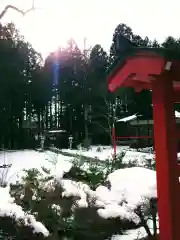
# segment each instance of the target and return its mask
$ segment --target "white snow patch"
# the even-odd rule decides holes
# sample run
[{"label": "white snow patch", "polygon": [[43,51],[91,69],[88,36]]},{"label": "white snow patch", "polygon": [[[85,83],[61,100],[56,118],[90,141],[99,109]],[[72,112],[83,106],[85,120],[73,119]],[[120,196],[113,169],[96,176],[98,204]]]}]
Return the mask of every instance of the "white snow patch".
[{"label": "white snow patch", "polygon": [[43,175],[45,173],[42,171],[42,167],[46,167],[44,168],[51,170],[52,174],[60,178],[62,178],[63,174],[68,171],[70,170],[71,166],[70,162],[72,158],[73,157],[67,157],[60,154],[56,154],[52,152],[48,151],[44,152],[39,152],[32,150],[25,150],[23,151],[4,151],[0,152],[0,165],[2,165],[7,164],[5,165],[11,164],[11,167],[3,169],[4,168],[0,168],[0,180],[2,181],[6,181],[9,183],[14,183],[18,181],[21,181],[22,176],[24,176],[24,169],[26,170],[34,168],[38,169]]},{"label": "white snow patch", "polygon": [[72,161],[73,158],[67,157],[62,155],[58,155],[58,161],[55,167],[55,175],[57,180],[61,179],[62,177],[63,179],[64,174],[68,172],[69,172],[73,165],[72,162],[69,161]]},{"label": "white snow patch", "polygon": [[[123,234],[125,235],[113,235],[111,238],[111,240],[134,240],[143,238],[147,237],[147,234],[144,227],[138,227],[140,228],[129,230],[128,230]],[[153,234],[153,224],[152,220],[148,220],[147,223],[148,226],[152,234]],[[157,231],[157,233],[159,233],[159,229]],[[158,225],[156,226],[158,227]]]},{"label": "white snow patch", "polygon": [[[62,149],[62,152],[67,153],[71,153],[75,155],[79,155],[87,157],[96,158],[103,161],[109,159],[111,160],[113,155],[114,150],[113,149],[111,146],[91,146],[92,147],[88,150],[80,149],[74,150],[73,148],[72,150],[68,149]],[[120,153],[129,149],[129,146],[117,146],[117,154],[121,154]],[[98,152],[97,149],[100,147],[102,148],[102,151]]]},{"label": "white snow patch", "polygon": [[[139,115],[135,114],[121,119],[119,119],[115,122],[127,122],[137,119],[138,116],[142,116],[143,115]],[[180,112],[176,111],[175,112],[175,116],[176,118],[180,118]]]},{"label": "white snow patch", "polygon": [[137,119],[137,114],[136,114],[129,116],[118,120],[115,122],[126,122]]},{"label": "white snow patch", "polygon": [[[121,169],[115,171],[109,175],[107,180],[109,180],[111,184],[111,190],[105,189],[105,187],[98,187],[96,190],[96,197],[98,201],[98,206],[104,206],[103,208],[98,210],[99,215],[105,218],[115,218],[117,217],[129,219],[137,223],[139,222],[139,218],[134,212],[137,206],[144,205],[148,202],[150,198],[157,197],[156,186],[156,172],[145,168],[137,167]],[[146,181],[142,181],[142,179],[146,179]]]},{"label": "white snow patch", "polygon": [[176,111],[175,112],[175,116],[176,118],[180,118],[180,112]]},{"label": "white snow patch", "polygon": [[[107,179],[111,184],[111,190],[104,186],[99,186],[94,192],[85,184],[66,179],[63,179],[59,181],[64,190],[62,196],[66,197],[75,196],[81,198],[76,203],[80,206],[84,207],[88,206],[87,201],[87,195],[95,199],[97,207],[99,207],[98,212],[101,217],[106,218],[114,218],[118,217],[128,219],[133,221],[138,224],[140,218],[133,212],[137,207],[141,205],[146,206],[150,199],[157,197],[156,188],[156,173],[155,171],[140,167],[135,167],[131,168],[121,169],[115,171],[109,175]],[[146,181],[142,181],[142,179],[146,179]]]},{"label": "white snow patch", "polygon": [[64,190],[62,193],[62,197],[70,197],[75,196],[81,198],[75,202],[80,207],[88,207],[87,198],[87,194],[91,191],[88,185],[84,184],[81,182],[76,182],[71,180],[65,179],[63,179],[59,181],[60,184]]},{"label": "white snow patch", "polygon": [[59,205],[53,204],[52,204],[51,208],[55,211],[58,216],[62,215],[61,214],[61,207]]},{"label": "white snow patch", "polygon": [[154,163],[155,162],[154,158],[154,154],[148,153],[139,152],[135,151],[126,151],[125,155],[122,160],[122,162],[127,164],[130,163],[136,163],[137,166],[143,166]]},{"label": "white snow patch", "polygon": [[[157,197],[156,184],[156,173],[155,171],[140,167],[132,167],[134,168],[130,168],[120,169],[113,172],[113,173],[109,174],[108,179],[110,181],[111,185],[111,191],[119,192],[118,193],[118,194],[123,195],[126,200],[126,201],[137,204],[141,202],[141,198],[148,198]],[[146,181],[142,181],[142,179],[146,179]]]}]

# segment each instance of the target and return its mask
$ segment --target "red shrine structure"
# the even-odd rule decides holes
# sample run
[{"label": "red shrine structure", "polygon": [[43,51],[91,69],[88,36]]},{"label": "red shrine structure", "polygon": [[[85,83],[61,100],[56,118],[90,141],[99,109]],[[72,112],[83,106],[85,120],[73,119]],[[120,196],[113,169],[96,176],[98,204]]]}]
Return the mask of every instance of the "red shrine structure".
[{"label": "red shrine structure", "polygon": [[160,236],[160,240],[180,240],[180,184],[179,180],[180,174],[180,167],[177,160],[177,144],[178,130],[176,125],[174,109],[174,102],[180,102],[180,53],[175,52],[168,49],[142,48],[133,48],[124,58],[121,62],[117,64],[114,70],[109,74],[108,81],[108,87],[111,92],[115,91],[118,87],[129,87],[133,88],[137,91],[141,91],[143,89],[151,89],[152,91],[153,114],[154,122],[154,136],[156,160],[157,184],[158,205]]}]

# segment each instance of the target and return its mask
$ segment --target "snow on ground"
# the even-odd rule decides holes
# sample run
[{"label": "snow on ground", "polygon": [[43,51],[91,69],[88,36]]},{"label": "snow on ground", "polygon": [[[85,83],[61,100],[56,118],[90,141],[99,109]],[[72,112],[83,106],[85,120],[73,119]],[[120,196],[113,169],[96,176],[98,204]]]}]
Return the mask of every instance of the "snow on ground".
[{"label": "snow on ground", "polygon": [[53,174],[57,176],[58,177],[62,177],[63,173],[69,171],[72,165],[69,161],[73,159],[70,157],[64,156],[60,154],[56,154],[48,151],[44,152],[39,152],[32,150],[26,150],[22,151],[4,151],[0,152],[0,166],[4,165],[5,164],[7,165],[12,164],[12,166],[8,168],[0,168],[0,180],[2,181],[6,181],[10,183],[14,183],[21,180],[21,178],[24,174],[23,170],[25,169],[27,170],[33,168],[35,168],[42,172],[43,174],[42,167],[44,167],[51,170]]},{"label": "snow on ground", "polygon": [[49,235],[49,232],[44,225],[40,222],[36,221],[35,217],[32,215],[28,214],[23,211],[22,207],[14,203],[14,199],[10,196],[9,192],[10,188],[8,187],[4,188],[0,187],[0,195],[4,197],[1,197],[0,200],[0,217],[9,217],[13,218],[16,222],[19,222],[22,218],[24,221],[24,225],[27,226],[31,227],[33,228],[33,232],[37,233],[41,233],[46,237],[50,236]]},{"label": "snow on ground", "polygon": [[[128,230],[123,234],[125,235],[115,235],[111,237],[111,240],[134,240],[141,239],[147,237],[147,234],[144,227],[140,227],[140,228],[129,230]],[[152,234],[153,234],[153,224],[152,220],[148,220],[147,223],[148,226]],[[159,233],[159,231],[156,232]]]},{"label": "snow on ground", "polygon": [[[130,163],[135,163],[139,166],[145,166],[149,164],[153,164],[154,162],[154,154],[148,153],[149,150],[150,152],[150,148],[142,149],[145,151],[143,152],[138,152],[134,149],[131,149],[127,146],[118,146],[117,149],[117,155],[123,152],[125,152],[125,156],[123,158],[122,162],[127,164]],[[113,150],[110,146],[93,146],[89,149],[91,150],[76,150],[64,149],[61,151],[84,156],[94,158],[104,161],[108,159],[112,160]],[[101,152],[97,151],[97,149],[101,149]]]},{"label": "snow on ground", "polygon": [[[75,154],[81,155],[86,157],[97,158],[100,160],[106,160],[110,158],[111,160],[113,152],[113,151],[112,147],[108,146],[90,146],[92,147],[88,150],[78,149],[77,150],[71,149],[73,150],[67,149],[62,149],[62,152],[65,152]],[[120,152],[125,151],[129,149],[129,146],[117,146],[117,154],[122,153]],[[99,148],[102,151],[98,151]]]},{"label": "snow on ground", "polygon": [[115,235],[111,237],[111,240],[134,240],[143,238],[147,236],[147,234],[144,228],[142,227],[139,228],[126,231],[124,235]]},{"label": "snow on ground", "polygon": [[126,151],[125,156],[123,158],[122,162],[127,164],[130,163],[136,163],[136,165],[140,166],[144,166],[148,164],[148,163],[150,164],[154,163],[154,154],[148,153],[139,152],[135,151]]}]

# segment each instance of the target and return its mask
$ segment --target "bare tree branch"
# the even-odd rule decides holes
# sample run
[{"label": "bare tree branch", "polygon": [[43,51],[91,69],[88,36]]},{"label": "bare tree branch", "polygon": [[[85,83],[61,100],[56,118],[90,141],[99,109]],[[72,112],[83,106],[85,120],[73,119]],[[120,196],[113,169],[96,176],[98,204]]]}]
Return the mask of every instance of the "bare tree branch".
[{"label": "bare tree branch", "polygon": [[0,15],[0,19],[2,19],[8,10],[8,9],[12,9],[22,14],[23,16],[24,14],[24,12],[16,7],[12,5],[7,5],[3,11],[2,11]]},{"label": "bare tree branch", "polygon": [[12,5],[7,5],[4,9],[0,14],[0,19],[2,19],[6,13],[7,13],[8,9],[12,9],[20,13],[24,16],[25,15],[29,12],[35,9],[34,5],[34,1],[33,0],[33,4],[31,8],[25,11],[22,10]]},{"label": "bare tree branch", "polygon": [[92,116],[92,120],[93,118],[94,120],[100,118],[105,118],[107,121],[109,117],[107,113],[107,115],[103,114],[97,114],[96,116]]},{"label": "bare tree branch", "polygon": [[141,206],[140,208],[139,206],[135,212],[139,217],[142,225],[144,228],[146,232],[149,237],[152,237],[151,230],[150,232],[149,226],[148,226],[146,221],[141,210]]},{"label": "bare tree branch", "polygon": [[102,128],[105,132],[109,133],[109,132],[108,128],[105,127],[97,122],[91,122],[91,124],[94,124]]}]

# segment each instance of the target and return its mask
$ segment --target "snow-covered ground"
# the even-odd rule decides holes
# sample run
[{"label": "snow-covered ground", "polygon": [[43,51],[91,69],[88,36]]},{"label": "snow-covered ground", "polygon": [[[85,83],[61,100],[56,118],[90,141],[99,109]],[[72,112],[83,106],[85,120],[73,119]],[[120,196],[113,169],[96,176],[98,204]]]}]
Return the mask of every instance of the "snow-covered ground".
[{"label": "snow-covered ground", "polygon": [[[126,231],[123,236],[121,235],[116,235],[112,236],[111,240],[136,240],[144,238],[148,235],[147,234],[144,228],[145,227],[141,227],[136,229]],[[149,228],[150,228],[151,232],[153,232],[153,230],[152,221],[148,221],[147,223]]]},{"label": "snow-covered ground", "polygon": [[[156,176],[155,171],[140,167],[121,169],[115,171],[109,175],[107,180],[109,180],[111,184],[111,190],[103,186],[99,186],[94,192],[86,184],[78,183],[63,178],[63,174],[71,169],[72,165],[72,157],[68,157],[60,154],[56,154],[49,151],[41,152],[30,150],[28,151],[0,152],[0,165],[7,164],[13,164],[9,169],[0,169],[0,177],[4,177],[10,184],[20,180],[23,175],[23,169],[37,168],[41,172],[41,166],[51,170],[51,172],[60,183],[64,189],[63,195],[66,196],[79,196],[80,198],[77,203],[77,206],[82,207],[86,207],[89,205],[86,201],[87,194],[96,198],[96,205],[99,207],[98,212],[101,217],[108,218],[117,217],[130,219],[138,224],[139,218],[134,212],[134,209],[140,204],[145,203],[152,197],[156,197]],[[130,147],[119,147],[117,152],[120,153],[124,150],[126,153],[123,159],[124,163],[132,162],[136,162],[138,166],[144,166],[149,161],[153,161],[153,154],[131,151]],[[105,147],[101,149],[103,151],[97,151],[97,146],[93,146],[90,151],[76,150],[62,150],[65,152],[80,154],[90,157],[95,157],[104,160],[112,157],[112,149],[109,147]],[[144,228],[139,228],[139,229],[127,231],[125,236],[113,236],[112,239],[133,240],[146,235]],[[10,204],[9,210],[15,205],[11,200],[9,195],[3,203],[0,200],[0,205],[6,206],[6,204]],[[48,233],[46,228],[42,225],[41,230],[35,229],[35,231],[40,231],[47,235]],[[7,190],[0,189],[0,191],[6,191],[6,195],[8,196]],[[7,212],[6,207],[2,211]],[[39,227],[41,223],[36,223]],[[146,181],[142,181],[142,179],[146,179]]]},{"label": "snow-covered ground", "polygon": [[[148,150],[150,153],[150,148],[142,149],[145,151],[143,152],[137,152],[136,150],[128,148],[130,147],[128,146],[117,146],[117,156],[123,152],[125,153],[125,155],[122,162],[125,163],[135,163],[139,166],[144,166],[148,164],[152,164],[154,160],[154,154],[148,153]],[[113,149],[109,146],[93,146],[88,150],[77,150],[71,149],[73,150],[67,149],[63,149],[62,152],[67,153],[71,153],[75,155],[79,155],[87,157],[96,158],[102,161],[104,161],[108,159],[111,160],[113,159]],[[97,151],[100,149],[102,151]]]},{"label": "snow-covered ground", "polygon": [[[111,159],[112,158],[113,150],[110,146],[91,146],[91,147],[88,151],[86,150],[80,149],[76,150],[72,149],[73,150],[67,149],[62,149],[62,152],[76,154],[81,155],[87,157],[98,158],[98,159],[103,161],[109,159],[109,158]],[[118,146],[117,149],[117,154],[123,152],[121,151],[125,151],[129,149],[129,146]],[[98,151],[99,150],[101,151]]]},{"label": "snow-covered ground", "polygon": [[153,164],[154,162],[154,154],[148,153],[139,152],[131,151],[126,151],[125,156],[123,158],[122,162],[125,163],[134,163],[139,166],[145,166],[149,164]]},{"label": "snow-covered ground", "polygon": [[11,164],[12,166],[8,168],[0,168],[0,177],[1,181],[6,181],[10,183],[15,183],[16,181],[20,181],[20,180],[24,174],[23,170],[25,169],[26,170],[30,169],[35,168],[42,172],[41,167],[44,167],[54,172],[54,174],[62,175],[63,171],[69,166],[67,162],[73,159],[70,157],[64,156],[60,154],[58,155],[50,151],[40,152],[32,150],[25,150],[23,151],[4,151],[0,152],[0,166],[5,165],[3,164],[7,165]]}]

